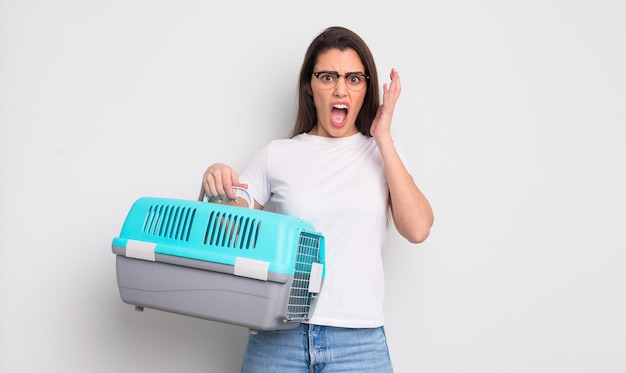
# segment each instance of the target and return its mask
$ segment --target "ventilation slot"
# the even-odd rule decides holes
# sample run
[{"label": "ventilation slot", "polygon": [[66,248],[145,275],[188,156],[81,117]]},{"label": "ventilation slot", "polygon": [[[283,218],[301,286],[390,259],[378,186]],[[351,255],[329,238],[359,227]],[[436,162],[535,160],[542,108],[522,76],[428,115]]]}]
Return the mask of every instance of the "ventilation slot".
[{"label": "ventilation slot", "polygon": [[205,245],[243,249],[254,249],[259,233],[261,222],[255,219],[248,217],[224,213],[213,211],[210,215],[205,235],[204,242]]},{"label": "ventilation slot", "polygon": [[151,205],[148,209],[142,230],[146,233],[152,235],[182,241],[188,241],[194,216],[196,212],[196,208],[187,208],[178,206],[160,205]]}]

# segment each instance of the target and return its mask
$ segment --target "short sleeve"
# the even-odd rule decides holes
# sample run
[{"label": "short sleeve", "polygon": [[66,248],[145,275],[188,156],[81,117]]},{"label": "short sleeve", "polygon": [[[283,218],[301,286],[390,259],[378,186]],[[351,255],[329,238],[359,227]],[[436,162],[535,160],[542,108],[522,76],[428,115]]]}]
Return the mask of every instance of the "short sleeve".
[{"label": "short sleeve", "polygon": [[245,167],[239,175],[239,181],[242,183],[248,184],[248,191],[254,200],[256,200],[260,205],[265,205],[271,196],[270,184],[268,175],[269,163],[269,158],[270,144],[268,144],[259,151]]}]

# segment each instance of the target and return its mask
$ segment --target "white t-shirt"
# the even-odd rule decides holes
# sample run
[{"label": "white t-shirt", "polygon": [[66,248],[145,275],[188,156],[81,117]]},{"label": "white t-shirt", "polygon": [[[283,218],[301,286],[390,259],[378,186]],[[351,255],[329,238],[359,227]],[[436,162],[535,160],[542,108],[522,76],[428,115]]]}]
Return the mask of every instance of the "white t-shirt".
[{"label": "white t-shirt", "polygon": [[381,156],[374,139],[358,133],[349,137],[332,138],[309,135],[304,133],[289,139],[275,140],[262,149],[240,175],[240,182],[247,183],[249,192],[256,201],[264,205],[271,199],[277,212],[300,218],[312,224],[325,238],[326,274],[310,323],[314,324],[344,327],[377,327],[384,324],[383,301],[385,288],[381,252],[385,239],[389,217],[388,188]]}]

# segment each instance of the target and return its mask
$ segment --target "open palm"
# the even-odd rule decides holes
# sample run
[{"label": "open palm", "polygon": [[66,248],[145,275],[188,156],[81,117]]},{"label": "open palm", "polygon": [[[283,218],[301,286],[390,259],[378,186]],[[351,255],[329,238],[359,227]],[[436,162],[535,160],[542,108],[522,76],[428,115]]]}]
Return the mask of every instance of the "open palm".
[{"label": "open palm", "polygon": [[372,123],[370,130],[372,136],[377,139],[390,136],[390,132],[391,122],[396,103],[399,97],[401,90],[399,75],[398,71],[394,67],[391,71],[390,76],[391,82],[383,84],[383,94],[382,103],[377,110],[376,115]]}]

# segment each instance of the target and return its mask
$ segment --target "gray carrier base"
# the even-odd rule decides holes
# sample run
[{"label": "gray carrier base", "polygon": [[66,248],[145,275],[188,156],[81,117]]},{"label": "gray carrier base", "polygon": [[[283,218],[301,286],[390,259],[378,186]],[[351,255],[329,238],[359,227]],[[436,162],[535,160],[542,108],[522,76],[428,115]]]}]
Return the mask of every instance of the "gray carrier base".
[{"label": "gray carrier base", "polygon": [[[246,327],[257,330],[276,330],[296,328],[302,320],[286,320],[289,296],[294,276],[269,273],[267,281],[244,277],[234,276],[232,266],[166,255],[157,254],[156,261],[148,261],[124,256],[124,248],[114,247],[113,250],[116,255],[117,280],[122,301],[135,306],[139,310],[147,308]],[[317,297],[313,299],[305,308],[313,307]]]}]

